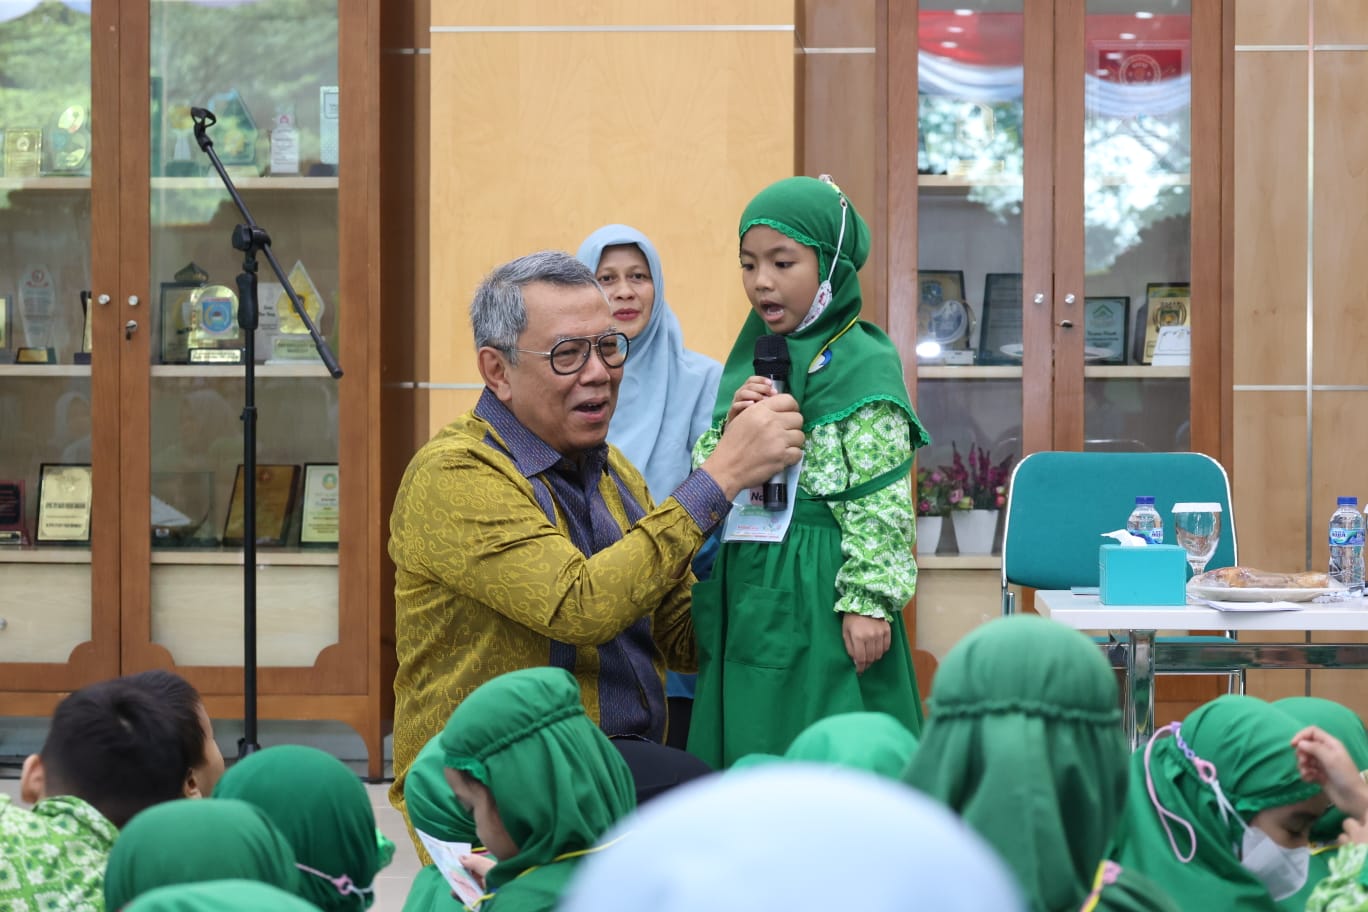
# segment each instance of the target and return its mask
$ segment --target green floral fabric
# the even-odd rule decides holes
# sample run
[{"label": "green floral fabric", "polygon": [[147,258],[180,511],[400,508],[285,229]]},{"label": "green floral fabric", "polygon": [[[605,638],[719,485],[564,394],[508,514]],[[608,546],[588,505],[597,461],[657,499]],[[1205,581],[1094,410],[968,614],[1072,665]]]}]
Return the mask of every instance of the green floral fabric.
[{"label": "green floral fabric", "polygon": [[0,910],[50,910],[54,912],[97,912],[104,909],[103,884],[106,861],[118,832],[114,825],[84,800],[73,796],[61,796],[40,800],[31,810],[15,806],[9,795],[0,795]]},{"label": "green floral fabric", "polygon": [[[905,606],[916,590],[917,570],[913,554],[915,517],[909,476],[870,494],[848,501],[832,501],[828,504],[841,532],[844,562],[836,578],[838,597],[834,610],[888,620]],[[913,457],[908,418],[899,406],[885,399],[866,404],[844,419],[812,428],[806,442],[799,487],[817,496],[835,495],[893,469]],[[700,464],[715,450],[720,434],[715,428],[702,435],[695,448],[695,466]]]},{"label": "green floral fabric", "polygon": [[1368,890],[1361,881],[1365,862],[1368,857],[1368,845],[1352,844],[1340,848],[1332,857],[1329,864],[1329,873],[1314,890],[1305,906],[1306,912],[1368,912]]}]

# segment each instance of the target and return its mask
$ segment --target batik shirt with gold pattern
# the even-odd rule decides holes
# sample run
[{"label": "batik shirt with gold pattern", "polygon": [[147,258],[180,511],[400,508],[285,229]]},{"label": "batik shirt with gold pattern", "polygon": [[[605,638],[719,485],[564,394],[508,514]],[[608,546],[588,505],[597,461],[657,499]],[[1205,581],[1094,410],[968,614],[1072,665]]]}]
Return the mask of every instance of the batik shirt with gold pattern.
[{"label": "batik shirt with gold pattern", "polygon": [[641,476],[617,449],[605,445],[585,454],[580,463],[564,458],[526,428],[486,389],[475,410],[440,431],[412,460],[400,485],[391,519],[390,554],[396,567],[395,783],[390,797],[401,808],[405,772],[426,741],[442,729],[456,706],[479,685],[505,672],[544,664],[567,668],[579,682],[587,712],[608,734],[636,734],[660,741],[665,730],[664,668],[692,671],[697,667],[690,608],[691,558],[728,509],[726,497],[706,472],[695,472],[656,508]]}]

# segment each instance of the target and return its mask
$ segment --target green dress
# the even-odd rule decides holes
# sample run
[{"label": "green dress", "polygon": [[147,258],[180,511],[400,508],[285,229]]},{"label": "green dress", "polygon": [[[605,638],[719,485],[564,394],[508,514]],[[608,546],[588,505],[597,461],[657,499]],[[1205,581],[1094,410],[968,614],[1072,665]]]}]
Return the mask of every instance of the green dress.
[{"label": "green dress", "polygon": [[938,670],[930,715],[917,754],[905,776],[908,783],[945,803],[991,844],[1013,870],[1034,912],[1073,912],[1090,903],[1093,910],[1177,910],[1162,890],[1128,866],[1111,870],[1099,881],[1099,868],[1125,802],[1128,753],[1121,726],[1117,687],[1111,668],[1091,640],[1079,632],[1035,615],[1017,615],[989,622],[968,634],[946,655]]},{"label": "green dress", "polygon": [[[808,724],[833,714],[863,711],[886,712],[915,734],[920,731],[923,713],[901,610],[915,593],[914,522],[909,476],[913,451],[930,440],[908,402],[899,354],[879,327],[860,320],[861,294],[856,272],[869,254],[869,229],[834,185],[808,178],[789,178],[761,191],[742,215],[739,234],[764,224],[817,251],[821,276],[831,275],[831,301],[808,323],[786,336],[793,369],[786,389],[798,400],[808,438],[790,528],[780,543],[727,542],[722,545],[710,579],[693,587],[693,615],[699,653],[699,672],[688,749],[717,769],[749,753],[780,754]],[[751,374],[755,339],[768,331],[753,311],[743,326],[725,367],[712,427],[695,445],[695,463],[701,463],[716,446],[735,391]],[[891,644],[886,654],[859,676],[846,650],[841,627],[845,612],[879,618],[891,624]]]},{"label": "green dress", "polygon": [[493,895],[481,905],[481,912],[552,912],[582,858],[598,850],[600,838],[615,822],[635,808],[635,786],[623,757],[585,712],[576,680],[564,669],[541,667],[506,673],[478,687],[454,711],[439,738],[445,767],[466,773],[491,791],[501,822],[518,850],[511,858],[500,858],[485,880]]}]

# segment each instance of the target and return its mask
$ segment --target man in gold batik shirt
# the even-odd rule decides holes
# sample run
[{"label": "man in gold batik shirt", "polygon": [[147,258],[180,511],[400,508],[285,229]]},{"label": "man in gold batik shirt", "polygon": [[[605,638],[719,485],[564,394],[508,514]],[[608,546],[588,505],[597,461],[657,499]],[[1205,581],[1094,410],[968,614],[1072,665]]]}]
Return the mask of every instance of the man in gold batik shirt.
[{"label": "man in gold batik shirt", "polygon": [[740,491],[762,483],[799,458],[803,444],[801,417],[791,396],[771,397],[732,421],[713,455],[657,506],[640,473],[605,439],[629,347],[592,272],[567,254],[547,251],[520,258],[493,270],[477,291],[470,309],[480,370],[486,386],[475,408],[442,430],[415,455],[403,478],[392,513],[389,552],[396,566],[396,706],[392,803],[402,811],[405,774],[424,743],[441,731],[457,704],[485,681],[514,669],[550,665],[568,669],[579,683],[587,711],[606,733],[663,741],[666,724],[664,667],[693,671],[696,661],[690,606],[691,560]]}]

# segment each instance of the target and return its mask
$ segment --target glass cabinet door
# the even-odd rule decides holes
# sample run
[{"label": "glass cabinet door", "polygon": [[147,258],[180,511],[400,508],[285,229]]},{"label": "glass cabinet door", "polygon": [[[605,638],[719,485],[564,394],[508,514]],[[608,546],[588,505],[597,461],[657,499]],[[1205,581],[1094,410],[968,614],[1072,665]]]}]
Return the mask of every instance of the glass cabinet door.
[{"label": "glass cabinet door", "polygon": [[[1025,192],[1026,156],[1023,3],[1019,0],[976,2],[932,0],[919,8],[918,278],[917,409],[934,442],[919,454],[919,515],[946,514],[939,541],[918,541],[919,558],[933,554],[986,555],[998,549],[995,512],[986,536],[977,531],[970,541],[968,515],[973,510],[998,510],[1001,500],[987,480],[1019,458],[1024,446],[1023,366],[1042,359],[1047,371],[1049,353],[1033,350],[1027,345]],[[964,485],[960,470],[990,490]],[[1042,279],[1039,269],[1029,279],[1034,287]]]},{"label": "glass cabinet door", "polygon": [[[1083,245],[1086,337],[1084,341],[1084,449],[1166,451],[1191,449],[1189,372],[1193,302],[1191,293],[1192,157],[1191,11],[1188,0],[1088,0],[1085,30]],[[1216,320],[1216,301],[1197,308]]]},{"label": "glass cabinet door", "polygon": [[234,227],[244,221],[195,136],[195,108],[210,112],[206,133],[312,319],[335,349],[343,304],[339,278],[338,10],[335,0],[265,0],[231,3],[165,2],[151,2],[150,143],[150,320],[150,638],[180,666],[224,666],[241,662],[243,620],[242,550],[244,359],[255,361],[258,663],[263,667],[312,667],[322,650],[338,641],[339,383],[329,376],[265,255],[257,257],[259,325],[250,343],[239,324],[243,254],[232,245]]},{"label": "glass cabinet door", "polygon": [[[96,423],[105,431],[116,428],[117,414],[96,414],[102,404],[92,396],[90,312],[93,317],[92,164],[108,153],[115,130],[92,114],[92,23],[89,3],[40,2],[0,4],[0,134],[4,139],[0,163],[0,581],[0,687],[24,689],[63,688],[115,672],[117,663],[117,603],[94,605],[92,567],[93,520],[113,520],[114,510],[97,503],[93,481],[101,470],[92,440]],[[105,570],[118,574],[113,544],[107,537]],[[64,667],[78,653],[83,660],[80,669]]]}]

